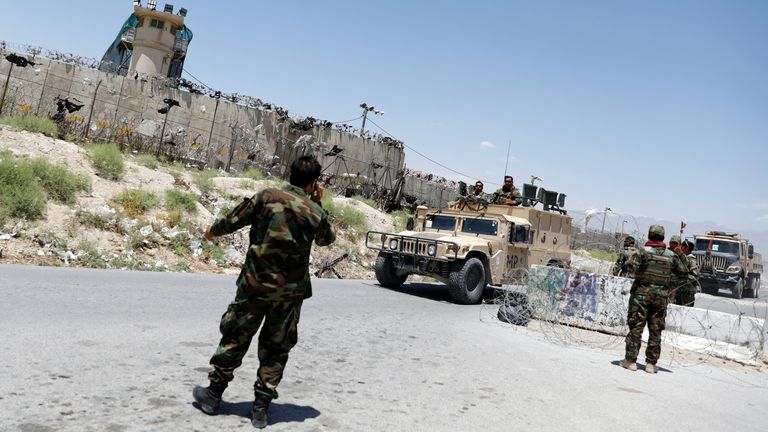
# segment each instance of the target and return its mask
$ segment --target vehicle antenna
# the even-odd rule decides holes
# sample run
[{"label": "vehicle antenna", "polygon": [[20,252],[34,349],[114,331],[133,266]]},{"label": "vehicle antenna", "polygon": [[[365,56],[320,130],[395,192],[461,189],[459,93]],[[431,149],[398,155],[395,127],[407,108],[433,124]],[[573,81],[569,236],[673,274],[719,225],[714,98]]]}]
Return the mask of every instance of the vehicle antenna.
[{"label": "vehicle antenna", "polygon": [[504,177],[506,177],[507,173],[509,156],[510,152],[511,144],[511,138],[508,143],[508,149],[505,165]]}]

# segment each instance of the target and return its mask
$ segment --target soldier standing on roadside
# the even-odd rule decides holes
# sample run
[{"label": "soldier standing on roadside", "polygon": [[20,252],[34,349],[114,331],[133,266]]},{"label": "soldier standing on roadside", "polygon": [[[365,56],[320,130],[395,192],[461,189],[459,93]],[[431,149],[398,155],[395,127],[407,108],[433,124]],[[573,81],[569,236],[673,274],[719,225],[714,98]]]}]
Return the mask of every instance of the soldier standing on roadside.
[{"label": "soldier standing on roadside", "polygon": [[[683,284],[687,283],[687,274],[683,276],[676,276],[671,289],[668,303],[674,303],[677,296],[678,290]],[[679,247],[681,239],[680,235],[674,235],[669,238],[668,244],[668,250],[675,250],[675,248]]]},{"label": "soldier standing on roadside", "polygon": [[210,363],[213,369],[209,374],[210,384],[207,388],[196,386],[192,394],[203,412],[210,415],[217,414],[223,393],[246,353],[254,336],[263,322],[258,341],[259,368],[254,386],[255,400],[251,410],[252,424],[260,429],[267,425],[267,411],[271,400],[279,397],[276,389],[282,378],[291,348],[296,344],[298,336],[297,328],[303,300],[312,296],[308,265],[312,241],[323,247],[335,241],[335,234],[328,221],[328,213],[320,206],[323,190],[316,184],[322,167],[313,157],[301,156],[292,163],[289,183],[280,188],[269,188],[242,202],[224,218],[214,223],[205,234],[206,239],[231,233],[250,224],[250,244],[242,270],[237,280],[237,295],[221,318],[220,327],[222,337]]},{"label": "soldier standing on roadside", "polygon": [[700,291],[700,285],[698,281],[699,269],[696,259],[692,252],[694,248],[694,243],[689,240],[684,240],[681,244],[681,248],[686,256],[689,273],[686,275],[685,282],[680,285],[677,289],[674,303],[678,305],[693,307],[695,302],[695,294]]},{"label": "soldier standing on roadside", "polygon": [[612,269],[612,276],[633,277],[624,268],[624,264],[632,252],[636,245],[636,241],[634,237],[630,236],[626,236],[624,240],[623,245],[623,250],[619,254],[617,260]]},{"label": "soldier standing on roadside", "polygon": [[664,243],[664,228],[659,225],[652,225],[649,230],[648,240],[644,247],[636,248],[624,264],[624,268],[635,273],[629,301],[627,322],[629,329],[626,339],[625,357],[619,364],[628,370],[637,370],[636,362],[641,345],[643,329],[648,324],[649,335],[646,351],[646,364],[645,371],[649,373],[657,373],[658,369],[657,365],[661,349],[661,333],[665,326],[666,309],[670,290],[676,276],[686,275],[688,270],[683,252],[679,247],[673,251],[667,249]]},{"label": "soldier standing on roadside", "polygon": [[522,197],[518,189],[513,185],[513,176],[505,176],[503,186],[494,193],[494,197],[493,204],[504,204],[514,206],[518,206],[522,204]]}]

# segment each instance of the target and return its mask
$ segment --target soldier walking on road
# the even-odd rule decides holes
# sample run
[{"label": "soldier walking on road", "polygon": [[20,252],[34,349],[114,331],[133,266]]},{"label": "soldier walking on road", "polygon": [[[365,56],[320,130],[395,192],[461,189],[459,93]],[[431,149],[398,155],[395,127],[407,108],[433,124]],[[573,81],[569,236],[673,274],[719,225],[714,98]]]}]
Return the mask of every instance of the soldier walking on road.
[{"label": "soldier walking on road", "polygon": [[646,373],[657,373],[658,369],[657,365],[661,349],[661,333],[665,326],[666,311],[670,289],[676,276],[687,274],[688,270],[683,252],[679,247],[673,251],[667,249],[664,243],[664,228],[659,225],[652,225],[649,230],[648,240],[644,247],[636,248],[624,264],[624,269],[635,273],[629,301],[627,322],[629,329],[626,339],[625,357],[619,364],[628,370],[637,370],[636,362],[641,345],[641,339],[644,327],[648,325],[649,334],[646,352]]},{"label": "soldier walking on road", "polygon": [[223,393],[246,353],[254,336],[263,322],[258,341],[259,368],[254,386],[255,400],[252,409],[252,424],[260,429],[267,425],[267,411],[271,400],[279,397],[276,389],[282,378],[290,351],[297,341],[299,317],[303,300],[312,296],[308,265],[312,241],[323,247],[335,241],[335,233],[328,221],[328,213],[320,206],[323,190],[316,184],[322,168],[313,157],[301,156],[292,163],[290,174],[290,183],[280,188],[269,188],[242,202],[225,217],[213,224],[205,234],[207,240],[234,232],[250,224],[250,244],[243,267],[237,281],[237,295],[221,318],[220,327],[222,337],[210,363],[213,369],[209,374],[210,384],[207,388],[196,386],[192,394],[203,412],[210,415],[217,415]]},{"label": "soldier walking on road", "polygon": [[512,176],[505,176],[503,186],[494,193],[494,204],[504,204],[514,206],[518,206],[522,204],[522,197],[518,189],[514,185]]}]

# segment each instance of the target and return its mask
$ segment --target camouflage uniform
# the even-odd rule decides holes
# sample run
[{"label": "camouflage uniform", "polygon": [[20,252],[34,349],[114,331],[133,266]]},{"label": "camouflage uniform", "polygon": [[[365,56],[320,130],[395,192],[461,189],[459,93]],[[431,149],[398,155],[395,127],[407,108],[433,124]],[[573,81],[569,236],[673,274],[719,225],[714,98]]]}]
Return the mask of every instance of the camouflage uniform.
[{"label": "camouflage uniform", "polygon": [[632,278],[633,274],[624,266],[630,255],[636,250],[633,248],[626,248],[620,252],[616,262],[613,267],[611,272],[613,276],[619,276],[623,277]]},{"label": "camouflage uniform", "polygon": [[259,336],[258,355],[260,364],[257,381],[254,386],[256,394],[268,399],[277,398],[276,388],[281,380],[290,349],[297,343],[297,327],[303,300],[312,296],[308,265],[312,241],[323,247],[335,241],[335,234],[328,221],[328,213],[318,204],[311,200],[304,189],[288,184],[280,188],[269,188],[244,201],[210,228],[210,233],[215,236],[228,234],[250,224],[250,244],[243,267],[237,280],[237,295],[221,318],[220,327],[222,338],[210,362],[214,369],[209,375],[210,382],[225,386],[232,379],[234,370],[239,366],[263,320],[264,324]]},{"label": "camouflage uniform", "polygon": [[695,302],[695,294],[700,291],[700,285],[698,281],[699,271],[698,265],[695,257],[692,254],[687,256],[688,274],[683,278],[681,278],[680,284],[677,288],[674,301],[674,304],[679,305],[693,307]]},{"label": "camouflage uniform", "polygon": [[508,204],[507,200],[513,200],[513,205],[518,206],[522,204],[522,197],[518,189],[513,186],[511,191],[508,192],[503,190],[503,188],[498,189],[494,194],[495,199],[493,201],[494,204]]},{"label": "camouflage uniform", "polygon": [[[666,249],[662,242],[648,242],[644,247],[638,248],[628,258],[624,266],[627,270],[635,273],[635,280],[632,287],[629,301],[627,322],[629,329],[625,342],[626,344],[625,359],[633,364],[636,360],[640,351],[643,329],[648,324],[649,336],[646,351],[646,363],[655,365],[659,359],[661,348],[661,333],[665,327],[666,310],[671,286],[676,275],[685,275],[688,271],[685,261],[673,252]],[[644,281],[642,276],[648,267],[652,255],[663,257],[671,261],[671,268],[667,275],[669,282],[665,283],[651,283]],[[663,236],[663,228],[658,226],[661,231]]]}]

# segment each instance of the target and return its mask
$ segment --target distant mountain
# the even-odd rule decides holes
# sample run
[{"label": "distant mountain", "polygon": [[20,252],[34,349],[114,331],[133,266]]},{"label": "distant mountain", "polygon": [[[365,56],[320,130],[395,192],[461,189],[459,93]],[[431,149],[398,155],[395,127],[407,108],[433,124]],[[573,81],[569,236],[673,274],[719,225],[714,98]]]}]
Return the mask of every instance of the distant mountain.
[{"label": "distant mountain", "polygon": [[[653,224],[659,224],[665,227],[667,240],[671,235],[680,233],[680,221],[659,220],[648,217],[635,217],[631,215],[607,213],[603,224],[603,213],[596,214],[592,211],[569,210],[568,214],[573,217],[573,223],[583,229],[587,213],[591,215],[586,225],[588,229],[609,232],[620,232],[623,226],[625,233],[647,235],[648,227]],[[763,256],[765,261],[768,257],[768,230],[735,230],[711,221],[698,222],[694,221],[685,221],[686,225],[683,236],[685,238],[691,238],[696,234],[702,234],[708,231],[721,231],[738,234],[749,239],[755,246],[755,250]]]}]

